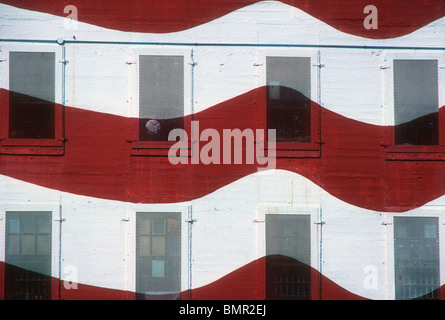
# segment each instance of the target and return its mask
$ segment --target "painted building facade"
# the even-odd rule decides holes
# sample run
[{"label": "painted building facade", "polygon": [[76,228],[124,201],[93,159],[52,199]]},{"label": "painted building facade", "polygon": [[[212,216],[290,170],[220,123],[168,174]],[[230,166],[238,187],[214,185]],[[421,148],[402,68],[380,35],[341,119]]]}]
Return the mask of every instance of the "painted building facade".
[{"label": "painted building facade", "polygon": [[[374,1],[368,12],[366,1],[236,1],[179,1],[130,1],[124,4],[103,3],[11,0],[0,3],[0,299],[386,299],[444,298],[442,285],[445,278],[443,226],[445,222],[445,114],[445,7],[442,1]],[[174,129],[181,129],[183,144],[172,154],[172,147],[179,145],[167,136]],[[269,144],[269,129],[275,130],[275,146]],[[236,132],[242,135],[244,143],[236,144]]]}]

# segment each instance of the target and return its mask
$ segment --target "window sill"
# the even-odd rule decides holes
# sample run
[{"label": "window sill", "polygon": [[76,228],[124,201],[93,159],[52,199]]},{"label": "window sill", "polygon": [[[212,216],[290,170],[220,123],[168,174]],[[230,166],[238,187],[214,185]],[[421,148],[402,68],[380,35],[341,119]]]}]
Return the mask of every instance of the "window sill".
[{"label": "window sill", "polygon": [[320,143],[298,143],[280,142],[276,142],[276,157],[279,158],[320,158]]},{"label": "window sill", "polygon": [[[171,147],[178,142],[172,141],[132,141],[131,156],[163,156],[167,157],[169,151]],[[191,149],[187,148],[188,152]]]},{"label": "window sill", "polygon": [[389,146],[386,156],[386,160],[395,160],[418,161],[445,161],[445,146],[409,146],[402,145],[398,146]]},{"label": "window sill", "polygon": [[[280,143],[276,143],[276,158],[320,158],[320,143]],[[131,156],[150,156],[167,157],[171,147],[178,142],[162,141],[132,141]],[[188,146],[187,151],[188,156],[191,157],[191,148]],[[190,140],[187,145],[190,146]]]},{"label": "window sill", "polygon": [[35,139],[5,139],[0,141],[0,154],[11,155],[51,155],[49,156],[64,155],[64,141],[55,139],[41,139],[43,140]]}]

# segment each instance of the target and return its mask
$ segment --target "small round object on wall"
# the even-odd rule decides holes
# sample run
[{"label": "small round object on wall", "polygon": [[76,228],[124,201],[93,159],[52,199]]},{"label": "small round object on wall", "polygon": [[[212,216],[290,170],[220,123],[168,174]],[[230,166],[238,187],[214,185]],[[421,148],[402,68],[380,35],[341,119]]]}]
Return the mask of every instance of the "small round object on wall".
[{"label": "small round object on wall", "polygon": [[155,134],[159,133],[160,129],[161,129],[161,125],[160,124],[157,120],[152,119],[148,121],[147,122],[145,126],[149,134],[155,135]]}]

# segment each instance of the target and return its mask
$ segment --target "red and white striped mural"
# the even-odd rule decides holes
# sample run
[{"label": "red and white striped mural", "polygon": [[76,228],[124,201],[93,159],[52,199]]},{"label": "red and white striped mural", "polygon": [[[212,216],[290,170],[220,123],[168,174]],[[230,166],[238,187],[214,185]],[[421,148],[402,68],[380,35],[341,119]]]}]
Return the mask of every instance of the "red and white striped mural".
[{"label": "red and white striped mural", "polygon": [[[137,299],[137,217],[140,212],[181,213],[180,299],[267,299],[266,248],[267,217],[272,215],[305,215],[310,217],[309,269],[312,299],[395,299],[395,217],[433,217],[438,219],[438,243],[442,243],[445,206],[445,4],[441,1],[309,1],[193,1],[129,1],[124,4],[105,1],[41,1],[13,0],[0,3],[0,215],[0,268],[0,298],[6,299],[7,239],[7,216],[9,212],[51,212],[51,280],[51,299]],[[184,130],[191,136],[192,121],[199,122],[199,130],[214,129],[222,138],[225,130],[267,130],[267,100],[266,57],[310,57],[310,83],[311,143],[277,148],[275,167],[265,169],[264,163],[239,164],[171,163],[167,157],[170,144],[138,142],[139,118],[139,55],[184,56]],[[8,134],[12,90],[9,78],[11,52],[55,52],[55,139],[48,141],[11,139]],[[394,145],[394,132],[408,123],[422,118],[426,113],[401,124],[394,120],[394,63],[396,59],[437,61],[437,102],[438,143],[430,146]],[[364,27],[366,5],[378,8],[378,27],[370,30]],[[434,290],[441,299],[445,274],[443,246],[439,246],[440,285]],[[34,103],[41,103],[39,97],[31,97]],[[201,139],[199,151],[207,144]]]}]

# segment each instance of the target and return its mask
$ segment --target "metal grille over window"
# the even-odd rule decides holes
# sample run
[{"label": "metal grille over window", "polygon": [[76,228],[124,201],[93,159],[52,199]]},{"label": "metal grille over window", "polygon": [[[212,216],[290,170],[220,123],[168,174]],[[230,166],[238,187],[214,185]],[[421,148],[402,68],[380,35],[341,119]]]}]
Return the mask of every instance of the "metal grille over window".
[{"label": "metal grille over window", "polygon": [[266,57],[267,71],[267,129],[276,129],[276,142],[311,142],[311,80],[310,57]]},{"label": "metal grille over window", "polygon": [[273,300],[302,299],[311,299],[310,237],[310,215],[291,215],[269,214],[266,217],[266,292],[267,299]]},{"label": "metal grille over window", "polygon": [[181,213],[138,213],[137,217],[136,272],[137,276],[136,283],[136,288],[139,299],[178,299],[181,291]]},{"label": "metal grille over window", "polygon": [[140,120],[139,127],[139,139],[142,141],[168,141],[168,135],[171,130],[178,128],[184,128],[184,56],[160,56],[144,55],[139,57],[139,116]]},{"label": "metal grille over window", "polygon": [[9,99],[9,138],[34,139],[55,139],[55,53],[49,52],[10,52]]},{"label": "metal grille over window", "polygon": [[437,60],[394,60],[394,90],[395,124],[395,145],[439,145],[438,113],[438,64]]},{"label": "metal grille over window", "polygon": [[6,212],[6,245],[5,260],[6,264],[5,269],[5,299],[18,300],[47,300],[51,299],[51,231],[51,212]]},{"label": "metal grille over window", "polygon": [[396,299],[400,300],[417,299],[440,299],[439,243],[438,232],[438,218],[410,217],[394,217],[395,251],[395,289]]}]

